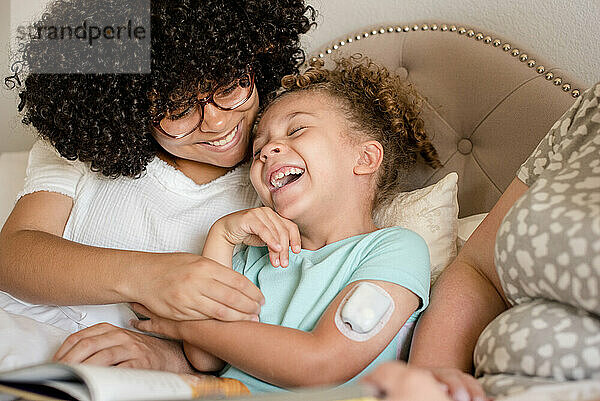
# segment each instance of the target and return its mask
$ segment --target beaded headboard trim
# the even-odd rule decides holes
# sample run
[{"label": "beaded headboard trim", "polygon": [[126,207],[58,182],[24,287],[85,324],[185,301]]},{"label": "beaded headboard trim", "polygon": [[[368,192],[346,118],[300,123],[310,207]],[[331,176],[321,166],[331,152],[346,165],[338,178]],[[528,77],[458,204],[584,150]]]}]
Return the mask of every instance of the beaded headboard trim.
[{"label": "beaded headboard trim", "polygon": [[453,33],[474,39],[483,43],[500,49],[521,62],[529,68],[534,68],[539,75],[544,74],[545,79],[550,82],[555,86],[562,89],[563,93],[569,93],[574,98],[579,97],[581,92],[580,88],[572,88],[571,84],[567,82],[563,82],[563,78],[556,76],[543,65],[537,65],[536,60],[530,59],[528,54],[517,48],[515,48],[509,43],[485,34],[462,26],[443,24],[438,25],[437,23],[429,24],[425,23],[420,25],[416,24],[412,25],[394,26],[383,27],[351,35],[344,39],[336,42],[317,54],[309,58],[309,65],[314,65],[317,60],[321,59],[334,52],[349,43],[368,38],[372,36],[390,33],[407,33],[413,31],[440,31]]}]

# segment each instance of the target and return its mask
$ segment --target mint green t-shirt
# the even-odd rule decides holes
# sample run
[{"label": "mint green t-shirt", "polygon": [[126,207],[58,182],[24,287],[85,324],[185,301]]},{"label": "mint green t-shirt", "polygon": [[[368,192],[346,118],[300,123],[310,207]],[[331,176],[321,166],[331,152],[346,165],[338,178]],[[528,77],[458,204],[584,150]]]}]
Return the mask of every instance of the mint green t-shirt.
[{"label": "mint green t-shirt", "polygon": [[[275,268],[269,263],[267,247],[247,247],[233,256],[233,268],[244,275],[260,288],[266,299],[259,316],[262,323],[284,326],[309,332],[313,330],[321,316],[338,294],[350,283],[361,280],[378,280],[391,282],[403,286],[420,297],[420,307],[409,319],[405,326],[412,325],[422,310],[429,304],[430,263],[427,245],[419,235],[409,230],[397,227],[391,227],[366,234],[350,237],[313,251],[303,249],[298,255],[291,252],[288,268]],[[241,380],[252,393],[282,390],[280,388],[260,380],[232,366],[227,366],[220,376]],[[396,359],[399,345],[398,334],[383,351],[357,378],[379,362]]]}]

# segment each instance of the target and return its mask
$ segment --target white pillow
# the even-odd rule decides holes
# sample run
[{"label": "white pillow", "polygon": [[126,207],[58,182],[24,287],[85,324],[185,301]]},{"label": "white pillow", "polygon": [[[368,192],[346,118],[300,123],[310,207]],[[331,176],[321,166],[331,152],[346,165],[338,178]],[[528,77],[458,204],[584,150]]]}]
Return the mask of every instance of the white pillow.
[{"label": "white pillow", "polygon": [[462,248],[468,239],[487,215],[489,213],[482,213],[458,219],[457,247],[458,252]]},{"label": "white pillow", "polygon": [[17,194],[23,189],[29,151],[21,152],[6,152],[0,154],[0,188],[3,188],[0,192],[0,229],[4,224],[6,219],[14,207]]},{"label": "white pillow", "polygon": [[375,211],[374,216],[375,225],[379,227],[400,226],[411,230],[423,237],[429,247],[431,267],[431,279],[432,285],[441,272],[456,256],[457,251],[456,245],[458,226],[458,202],[457,198],[458,186],[458,173],[452,172],[436,183],[430,186],[412,191],[398,194],[390,203]]}]

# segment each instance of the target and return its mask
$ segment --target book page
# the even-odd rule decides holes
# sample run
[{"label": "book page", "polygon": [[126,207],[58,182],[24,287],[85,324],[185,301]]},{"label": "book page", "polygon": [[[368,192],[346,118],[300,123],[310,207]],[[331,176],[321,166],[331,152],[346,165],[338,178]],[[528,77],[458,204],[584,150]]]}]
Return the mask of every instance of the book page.
[{"label": "book page", "polygon": [[43,380],[70,380],[77,379],[77,376],[68,365],[60,364],[54,364],[50,363],[39,365],[29,366],[10,371],[0,372],[0,380],[7,381],[32,382],[40,382]]},{"label": "book page", "polygon": [[63,392],[80,401],[91,401],[91,396],[85,384],[81,382],[60,381],[52,380],[42,381],[41,384],[54,388]]},{"label": "book page", "polygon": [[[178,374],[160,371],[84,365],[54,364],[43,364],[0,373],[0,385],[6,392],[23,396],[26,392],[30,392],[26,399],[59,399],[69,395],[73,398],[82,401],[128,401],[151,400],[178,400],[209,396],[221,398],[249,394],[247,387],[237,380],[206,375]],[[56,390],[63,391],[61,397]]]},{"label": "book page", "polygon": [[134,401],[145,400],[190,399],[194,395],[191,387],[178,375],[174,373],[148,370],[93,366],[87,365],[72,366],[74,371],[80,375],[88,386],[93,401]]},{"label": "book page", "polygon": [[68,396],[64,392],[42,385],[33,385],[29,383],[10,383],[6,385],[0,384],[0,400],[7,401],[11,401],[17,399],[21,400],[40,401],[61,401],[67,399]]}]

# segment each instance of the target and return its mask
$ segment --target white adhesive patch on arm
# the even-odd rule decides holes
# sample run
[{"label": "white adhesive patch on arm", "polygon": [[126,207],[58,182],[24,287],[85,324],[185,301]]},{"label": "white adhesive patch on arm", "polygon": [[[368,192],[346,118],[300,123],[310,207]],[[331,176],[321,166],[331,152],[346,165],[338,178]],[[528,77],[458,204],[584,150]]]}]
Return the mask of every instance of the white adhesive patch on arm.
[{"label": "white adhesive patch on arm", "polygon": [[337,328],[342,334],[351,340],[359,342],[363,342],[368,340],[380,332],[383,327],[389,322],[394,310],[394,302],[391,296],[382,288],[373,283],[365,282],[361,282],[352,289],[344,298],[337,309],[334,320]]}]

